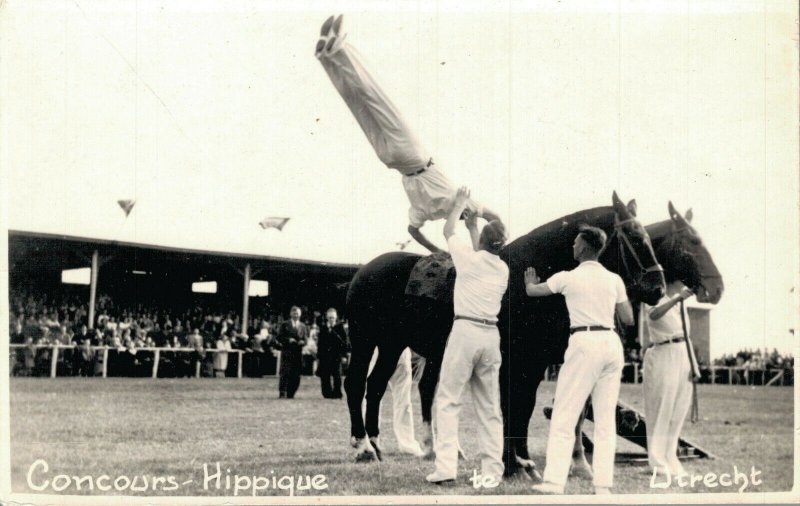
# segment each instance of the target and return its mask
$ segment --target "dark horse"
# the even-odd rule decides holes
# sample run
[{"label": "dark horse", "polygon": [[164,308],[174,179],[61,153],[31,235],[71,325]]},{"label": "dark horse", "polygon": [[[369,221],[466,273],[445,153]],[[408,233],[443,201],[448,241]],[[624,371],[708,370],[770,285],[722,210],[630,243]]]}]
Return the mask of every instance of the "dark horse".
[{"label": "dark horse", "polygon": [[685,218],[674,207],[670,201],[668,207],[670,219],[647,226],[646,230],[650,236],[656,257],[664,268],[666,282],[680,281],[694,292],[699,302],[715,304],[719,301],[724,290],[722,277],[698,233],[691,225],[692,211],[687,211]]},{"label": "dark horse", "polygon": [[[573,214],[540,227],[507,245],[500,255],[510,267],[509,287],[499,316],[503,359],[500,384],[506,439],[506,467],[529,459],[527,452],[527,426],[533,410],[536,390],[546,368],[562,353],[568,332],[568,316],[563,297],[557,296],[540,299],[530,299],[524,294],[523,273],[528,266],[535,266],[543,280],[558,271],[575,268],[571,246],[581,224],[597,226],[609,234],[609,242],[600,262],[622,276],[630,297],[654,303],[661,297],[665,289],[665,282],[645,231],[614,192],[612,206],[592,209]],[[427,360],[419,386],[423,420],[430,427],[432,401],[448,334],[452,325],[453,309],[451,304],[405,295],[405,289],[411,270],[420,257],[412,254],[397,252],[381,255],[360,269],[351,281],[347,297],[352,353],[348,376],[345,383],[351,420],[351,434],[360,459],[370,459],[381,454],[378,445],[380,403],[401,352],[408,346]],[[367,379],[368,364],[376,346],[380,353],[372,372]],[[362,407],[366,391],[366,417],[362,416]]]}]

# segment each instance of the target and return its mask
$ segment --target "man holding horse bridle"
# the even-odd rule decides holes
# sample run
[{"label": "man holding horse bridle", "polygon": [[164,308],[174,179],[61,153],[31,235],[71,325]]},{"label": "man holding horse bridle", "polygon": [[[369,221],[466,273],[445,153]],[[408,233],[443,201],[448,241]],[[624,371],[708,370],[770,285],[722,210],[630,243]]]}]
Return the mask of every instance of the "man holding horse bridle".
[{"label": "man holding horse bridle", "polygon": [[534,485],[533,490],[550,494],[563,494],[570,467],[576,424],[588,397],[592,397],[595,425],[594,436],[595,446],[593,463],[595,494],[609,494],[613,479],[616,436],[615,410],[619,394],[624,357],[620,338],[613,329],[615,312],[626,326],[634,323],[632,311],[622,279],[605,268],[597,261],[606,244],[606,234],[598,228],[583,226],[574,241],[573,255],[580,265],[572,270],[557,273],[541,284],[534,268],[528,267],[524,276],[527,296],[540,297],[559,293],[564,295],[570,319],[570,339],[563,366],[559,372],[547,448],[546,465],[542,484]]},{"label": "man holding horse bridle", "polygon": [[470,214],[466,222],[472,241],[472,246],[466,245],[454,235],[455,225],[467,205],[470,193],[466,187],[461,187],[457,192],[443,231],[456,269],[454,293],[454,322],[445,348],[434,405],[437,430],[434,446],[436,456],[435,471],[426,478],[429,482],[438,484],[455,480],[457,473],[458,449],[458,429],[461,395],[465,386],[469,383],[477,416],[483,482],[500,483],[504,469],[502,460],[503,440],[503,424],[500,405],[499,374],[501,359],[497,318],[508,283],[509,267],[498,255],[506,241],[505,226],[499,221],[491,221],[478,233],[475,216]]}]

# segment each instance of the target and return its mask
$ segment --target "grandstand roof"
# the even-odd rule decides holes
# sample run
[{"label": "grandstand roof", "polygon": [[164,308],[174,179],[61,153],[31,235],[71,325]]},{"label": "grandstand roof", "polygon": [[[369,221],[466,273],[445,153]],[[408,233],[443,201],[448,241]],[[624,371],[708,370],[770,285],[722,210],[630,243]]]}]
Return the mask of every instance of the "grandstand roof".
[{"label": "grandstand roof", "polygon": [[[194,275],[211,275],[220,270],[230,274],[231,268],[241,269],[249,262],[253,271],[270,272],[278,276],[314,275],[349,280],[360,265],[290,259],[278,257],[191,249],[62,235],[16,230],[9,230],[9,267],[11,272],[26,274],[57,271],[88,266],[93,250],[98,250],[101,259],[113,259],[116,268],[137,269],[148,271],[159,271],[177,269],[190,272]],[[106,265],[100,270],[107,270]]]}]

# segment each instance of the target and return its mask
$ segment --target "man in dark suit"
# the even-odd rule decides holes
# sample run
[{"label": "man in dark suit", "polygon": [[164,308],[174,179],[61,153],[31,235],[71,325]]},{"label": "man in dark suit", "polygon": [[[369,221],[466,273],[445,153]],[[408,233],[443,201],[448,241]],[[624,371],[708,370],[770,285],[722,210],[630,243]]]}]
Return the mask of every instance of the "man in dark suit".
[{"label": "man in dark suit", "polygon": [[302,349],[308,337],[308,327],[300,321],[301,311],[299,307],[293,306],[290,311],[290,320],[281,324],[276,340],[276,343],[281,351],[279,375],[279,398],[293,398],[300,384],[302,364]]},{"label": "man in dark suit", "polygon": [[331,308],[326,311],[326,321],[319,329],[317,349],[318,365],[316,373],[321,379],[321,387],[323,398],[342,399],[341,382],[341,364],[349,349],[349,342],[345,331],[342,325],[338,323],[337,309]]}]

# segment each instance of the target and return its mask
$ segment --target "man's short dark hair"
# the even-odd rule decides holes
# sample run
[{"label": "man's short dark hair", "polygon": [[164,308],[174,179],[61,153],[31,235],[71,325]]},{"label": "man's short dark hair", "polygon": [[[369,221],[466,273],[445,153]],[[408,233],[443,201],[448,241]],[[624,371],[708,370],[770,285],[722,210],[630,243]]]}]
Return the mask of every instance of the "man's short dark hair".
[{"label": "man's short dark hair", "polygon": [[498,220],[492,220],[485,226],[481,232],[480,239],[480,243],[484,246],[486,250],[498,256],[505,243],[507,238],[506,235],[506,229],[503,223]]},{"label": "man's short dark hair", "polygon": [[579,228],[579,235],[589,247],[593,249],[595,253],[601,252],[605,246],[607,238],[606,233],[599,228],[587,225],[581,225]]}]

